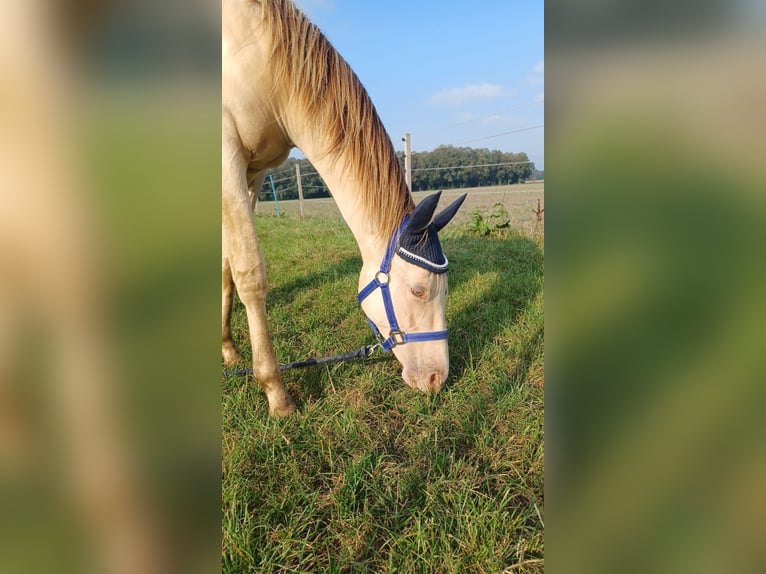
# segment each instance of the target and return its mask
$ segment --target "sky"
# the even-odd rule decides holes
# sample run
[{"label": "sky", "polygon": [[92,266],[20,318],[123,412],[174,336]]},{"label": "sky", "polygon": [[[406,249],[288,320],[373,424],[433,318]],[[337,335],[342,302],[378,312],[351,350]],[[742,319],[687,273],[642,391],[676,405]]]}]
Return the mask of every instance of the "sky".
[{"label": "sky", "polygon": [[349,63],[367,89],[397,150],[403,150],[402,135],[410,132],[412,152],[429,151],[441,145],[496,149],[506,152],[526,152],[539,170],[544,168],[544,5],[543,0],[488,0],[473,2],[414,0],[361,1],[357,0],[294,0],[304,13],[323,31],[333,45]]}]

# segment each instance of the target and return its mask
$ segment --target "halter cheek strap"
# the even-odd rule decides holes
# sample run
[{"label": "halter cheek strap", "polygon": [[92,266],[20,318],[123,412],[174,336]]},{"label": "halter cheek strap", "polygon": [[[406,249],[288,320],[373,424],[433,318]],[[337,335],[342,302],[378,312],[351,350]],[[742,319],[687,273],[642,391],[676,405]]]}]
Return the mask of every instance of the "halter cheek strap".
[{"label": "halter cheek strap", "polygon": [[409,216],[405,216],[399,231],[392,239],[388,246],[379,270],[373,279],[356,295],[359,304],[377,289],[380,289],[390,330],[388,337],[384,338],[375,324],[368,318],[369,323],[375,335],[381,342],[381,347],[387,352],[396,346],[414,342],[422,342],[448,339],[448,330],[418,333],[405,333],[400,330],[395,314],[389,286],[389,271],[399,236],[408,223]]}]

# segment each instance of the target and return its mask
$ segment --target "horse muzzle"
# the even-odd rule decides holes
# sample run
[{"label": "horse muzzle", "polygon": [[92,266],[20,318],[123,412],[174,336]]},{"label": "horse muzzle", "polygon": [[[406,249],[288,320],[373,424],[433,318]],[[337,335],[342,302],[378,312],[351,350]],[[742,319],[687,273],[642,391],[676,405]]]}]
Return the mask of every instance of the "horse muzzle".
[{"label": "horse muzzle", "polygon": [[444,369],[425,369],[412,371],[404,368],[402,372],[402,376],[406,384],[412,388],[428,394],[436,394],[441,391],[447,379],[448,373],[448,367]]}]

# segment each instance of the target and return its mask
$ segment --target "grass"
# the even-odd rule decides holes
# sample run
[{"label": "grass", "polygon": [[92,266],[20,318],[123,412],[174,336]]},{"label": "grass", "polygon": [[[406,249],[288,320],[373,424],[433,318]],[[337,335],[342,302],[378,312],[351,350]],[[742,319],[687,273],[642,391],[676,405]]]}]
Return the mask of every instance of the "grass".
[{"label": "grass", "polygon": [[[437,397],[426,396],[410,389],[401,381],[399,363],[391,356],[286,372],[283,378],[300,411],[287,419],[270,419],[265,398],[256,382],[247,376],[223,379],[223,520],[222,563],[224,572],[375,572],[426,573],[542,572],[544,551],[543,444],[543,248],[525,236],[511,232],[492,239],[469,236],[458,225],[442,239],[451,264],[447,314],[450,331],[451,373],[447,388]],[[270,274],[269,319],[278,358],[283,362],[348,351],[372,340],[370,331],[354,296],[361,261],[353,237],[336,217],[310,217],[302,221],[287,217],[257,216],[256,223]],[[238,302],[233,317],[234,336],[244,354],[250,356],[244,310]]]}]

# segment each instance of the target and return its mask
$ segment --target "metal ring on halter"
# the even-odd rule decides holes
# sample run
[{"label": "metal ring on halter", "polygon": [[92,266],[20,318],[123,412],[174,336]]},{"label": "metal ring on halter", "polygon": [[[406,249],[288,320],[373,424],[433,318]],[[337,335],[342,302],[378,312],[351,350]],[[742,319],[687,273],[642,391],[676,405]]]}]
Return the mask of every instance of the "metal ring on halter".
[{"label": "metal ring on halter", "polygon": [[392,348],[398,345],[401,345],[405,343],[405,334],[399,330],[392,330],[389,334],[389,339],[393,341]]},{"label": "metal ring on halter", "polygon": [[[381,270],[379,270],[375,275],[375,280],[381,285],[387,285],[389,282],[389,275],[388,273]],[[383,281],[381,278],[382,276],[384,279]]]}]

